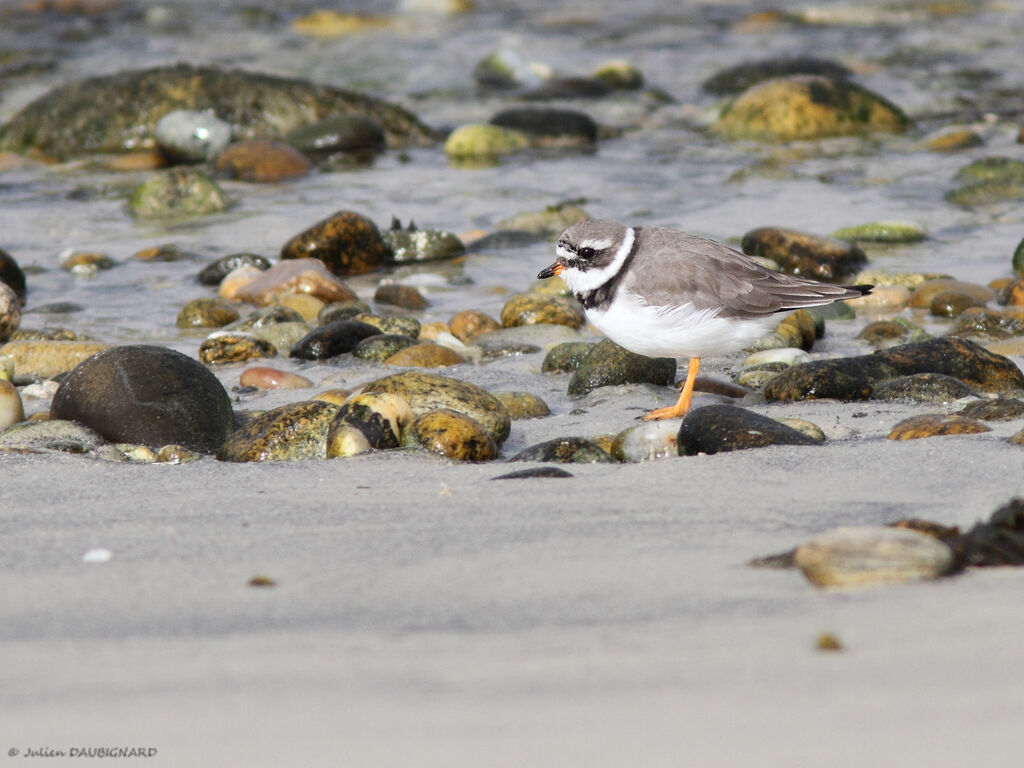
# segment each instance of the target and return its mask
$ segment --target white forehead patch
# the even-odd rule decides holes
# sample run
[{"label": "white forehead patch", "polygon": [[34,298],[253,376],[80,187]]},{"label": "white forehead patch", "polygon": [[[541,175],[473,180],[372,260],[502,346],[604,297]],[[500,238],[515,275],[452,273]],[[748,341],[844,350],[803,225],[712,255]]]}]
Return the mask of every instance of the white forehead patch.
[{"label": "white forehead patch", "polygon": [[[632,249],[635,238],[634,228],[625,228],[622,241],[611,262],[602,268],[591,267],[585,271],[571,267],[566,269],[561,275],[566,284],[574,294],[586,293],[598,288],[612,278],[619,272]],[[613,244],[611,240],[582,241],[581,247],[592,247],[596,250],[609,247]],[[569,254],[563,254],[560,248],[559,255],[569,256]],[[602,247],[596,243],[605,243]]]},{"label": "white forehead patch", "polygon": [[600,251],[609,248],[613,243],[612,239],[604,238],[606,239],[594,240],[582,240],[580,243],[580,249],[589,247],[596,251]]}]

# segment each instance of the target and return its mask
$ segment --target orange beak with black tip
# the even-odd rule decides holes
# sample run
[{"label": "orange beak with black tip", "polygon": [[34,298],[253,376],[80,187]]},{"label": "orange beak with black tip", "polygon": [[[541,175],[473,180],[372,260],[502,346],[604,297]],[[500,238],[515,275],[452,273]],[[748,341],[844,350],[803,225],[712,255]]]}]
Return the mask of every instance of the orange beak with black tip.
[{"label": "orange beak with black tip", "polygon": [[567,268],[561,263],[557,261],[537,274],[537,279],[544,279],[559,275]]}]

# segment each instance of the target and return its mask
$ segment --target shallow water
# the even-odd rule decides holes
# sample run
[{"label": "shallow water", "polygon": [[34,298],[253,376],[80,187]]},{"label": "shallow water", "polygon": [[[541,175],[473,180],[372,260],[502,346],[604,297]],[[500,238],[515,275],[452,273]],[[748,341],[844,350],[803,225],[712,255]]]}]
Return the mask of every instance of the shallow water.
[{"label": "shallow water", "polygon": [[[153,340],[195,355],[200,338],[176,330],[173,317],[185,301],[211,293],[192,279],[203,264],[227,253],[246,250],[273,256],[290,236],[341,207],[357,210],[386,226],[392,217],[458,232],[493,229],[501,217],[577,197],[592,216],[689,229],[728,241],[757,226],[779,225],[825,235],[836,228],[879,219],[904,219],[924,225],[931,237],[920,244],[870,249],[874,268],[942,272],[982,283],[1009,274],[1009,257],[1021,235],[1024,207],[1014,202],[966,210],[942,200],[956,170],[979,156],[1024,154],[1015,140],[1020,123],[1024,73],[1018,65],[1024,13],[1014,2],[948,3],[946,14],[925,3],[775,3],[774,7],[823,21],[815,24],[778,23],[756,32],[736,26],[753,8],[746,3],[674,3],[669,11],[653,0],[622,9],[618,4],[503,2],[466,15],[421,14],[368,2],[362,8],[387,15],[389,26],[338,40],[312,40],[290,31],[288,22],[317,6],[307,3],[249,3],[244,11],[209,3],[120,4],[103,14],[77,16],[5,13],[0,24],[0,52],[11,52],[1,84],[0,121],[55,84],[89,75],[177,61],[239,66],[363,89],[406,105],[428,123],[443,127],[487,118],[511,100],[476,95],[470,70],[486,54],[504,46],[567,74],[583,74],[608,59],[625,59],[643,70],[647,85],[672,98],[670,103],[636,92],[573,104],[624,135],[603,141],[595,153],[513,157],[498,167],[474,170],[450,167],[440,147],[386,153],[366,169],[325,173],[278,185],[224,184],[237,202],[229,211],[171,228],[134,221],[125,210],[126,195],[145,173],[109,173],[86,161],[0,171],[0,244],[33,273],[23,328],[62,325],[112,343]],[[802,143],[782,147],[715,141],[694,128],[717,102],[699,89],[703,79],[736,63],[770,55],[813,55],[840,60],[856,72],[858,81],[905,108],[919,126],[907,136]],[[446,319],[456,310],[472,307],[497,315],[506,295],[527,288],[552,257],[550,245],[468,257],[461,265],[416,277],[432,304],[421,319]],[[988,141],[980,148],[944,154],[919,149],[920,136],[948,124],[979,124]],[[117,268],[88,279],[58,270],[58,254],[68,249],[103,251],[119,262]],[[130,255],[142,248],[172,241],[195,258],[166,264],[138,263]],[[57,301],[81,303],[85,310],[69,315],[37,314],[32,309]],[[361,296],[370,296],[381,274],[350,281]],[[46,64],[18,75],[16,63],[26,61]]]}]

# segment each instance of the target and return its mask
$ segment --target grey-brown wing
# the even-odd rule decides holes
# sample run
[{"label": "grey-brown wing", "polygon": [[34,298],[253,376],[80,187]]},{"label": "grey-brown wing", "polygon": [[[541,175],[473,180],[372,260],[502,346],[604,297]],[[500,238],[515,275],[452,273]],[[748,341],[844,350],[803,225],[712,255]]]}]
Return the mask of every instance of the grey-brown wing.
[{"label": "grey-brown wing", "polygon": [[694,235],[672,232],[670,236],[656,234],[643,244],[624,287],[642,296],[647,303],[654,306],[674,306],[688,301],[698,309],[720,309],[719,316],[760,316],[791,309],[825,304],[862,295],[865,290],[829,284],[773,272],[753,259],[718,242]]}]

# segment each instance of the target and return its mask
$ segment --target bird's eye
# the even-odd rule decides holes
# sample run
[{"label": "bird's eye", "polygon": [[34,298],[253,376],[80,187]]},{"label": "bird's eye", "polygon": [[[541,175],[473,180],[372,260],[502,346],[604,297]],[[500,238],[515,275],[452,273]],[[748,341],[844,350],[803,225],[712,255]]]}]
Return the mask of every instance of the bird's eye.
[{"label": "bird's eye", "polygon": [[596,253],[594,249],[590,247],[583,247],[578,250],[578,257],[585,259],[589,259],[593,257]]}]

